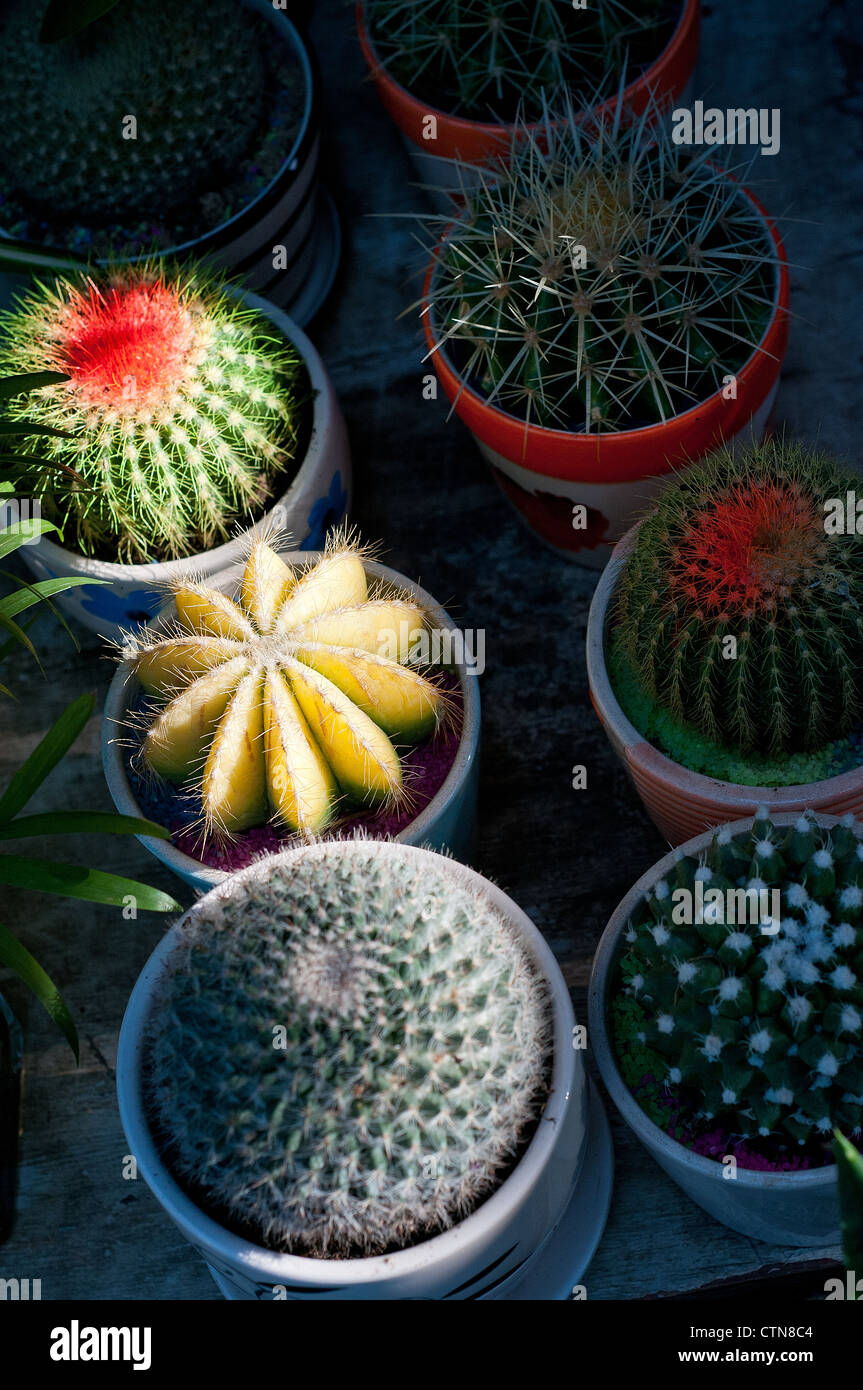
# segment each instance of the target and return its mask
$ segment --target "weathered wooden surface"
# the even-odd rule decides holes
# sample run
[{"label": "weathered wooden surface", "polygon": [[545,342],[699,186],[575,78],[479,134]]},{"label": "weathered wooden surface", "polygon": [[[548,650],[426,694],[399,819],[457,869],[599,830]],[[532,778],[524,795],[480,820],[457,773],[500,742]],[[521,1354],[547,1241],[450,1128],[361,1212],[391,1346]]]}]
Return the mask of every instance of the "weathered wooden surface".
[{"label": "weathered wooden surface", "polygon": [[[422,263],[411,222],[378,216],[423,208],[410,163],[365,79],[348,8],[339,0],[320,0],[313,28],[326,84],[329,180],[346,220],[346,261],[336,293],[312,330],[342,398],[356,461],[356,516],[366,537],[386,540],[388,564],[421,581],[466,626],[487,631],[479,868],[502,884],[544,930],[567,976],[581,1017],[592,952],[610,912],[634,880],[664,849],[609,748],[590,708],[582,652],[593,575],[539,547],[521,528],[491,482],[467,434],[442,403],[422,400],[420,352],[414,317],[396,317],[418,293],[415,273]],[[115,1103],[113,1070],[119,1023],[134,979],[165,926],[155,918],[127,923],[116,911],[9,893],[0,913],[62,984],[79,1023],[84,1049],[78,1070],[37,1005],[14,985],[9,992],[26,1028],[27,1049],[18,1215],[12,1238],[0,1250],[0,1276],[42,1278],[43,1298],[218,1298],[201,1261],[173,1228],[144,1185],[121,1177],[125,1145]],[[857,63],[863,40],[863,17],[850,0],[779,6],[772,0],[706,5],[698,94],[717,105],[780,107],[782,153],[756,162],[754,183],[782,225],[791,260],[795,321],[779,404],[779,423],[854,460],[863,339],[859,284],[863,213],[859,190],[861,96]],[[729,1232],[702,1213],[666,1178],[615,1119],[616,1185],[609,1229],[585,1279],[589,1298],[632,1298],[673,1294],[829,1257],[836,1252],[777,1250]],[[106,687],[111,667],[94,642],[77,654],[64,634],[43,618],[37,630],[48,680],[22,663],[13,680],[20,703],[0,702],[0,777],[4,781],[74,694]],[[108,808],[95,718],[65,765],[52,776],[39,804]],[[134,842],[76,844],[97,865],[146,879],[188,901],[185,891]],[[588,766],[588,789],[571,790],[571,767]]]}]

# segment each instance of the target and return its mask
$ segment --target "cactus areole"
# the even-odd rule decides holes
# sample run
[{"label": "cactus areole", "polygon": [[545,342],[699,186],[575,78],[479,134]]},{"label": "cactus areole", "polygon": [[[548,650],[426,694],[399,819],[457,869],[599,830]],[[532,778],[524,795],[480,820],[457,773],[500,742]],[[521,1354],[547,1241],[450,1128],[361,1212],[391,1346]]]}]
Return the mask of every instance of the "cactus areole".
[{"label": "cactus areole", "polygon": [[[203,268],[138,263],[115,268],[99,278],[67,276],[29,290],[0,319],[0,373],[7,375],[49,369],[65,372],[69,381],[10,401],[5,413],[12,420],[48,429],[39,446],[46,467],[35,460],[27,483],[62,526],[65,544],[89,556],[128,563],[169,560],[207,550],[264,512],[278,480],[282,490],[296,470],[304,414],[301,358],[289,341],[276,336],[266,318],[227,292],[224,282]],[[56,464],[75,472],[58,473]]]},{"label": "cactus areole", "polygon": [[548,1095],[553,1032],[547,986],[514,929],[476,888],[452,876],[430,855],[363,841],[310,847],[265,860],[212,893],[186,918],[156,989],[143,1044],[143,1088],[150,1130],[174,1178],[219,1222],[271,1250],[334,1260],[379,1255],[426,1240],[464,1219],[500,1185],[530,1140]]}]

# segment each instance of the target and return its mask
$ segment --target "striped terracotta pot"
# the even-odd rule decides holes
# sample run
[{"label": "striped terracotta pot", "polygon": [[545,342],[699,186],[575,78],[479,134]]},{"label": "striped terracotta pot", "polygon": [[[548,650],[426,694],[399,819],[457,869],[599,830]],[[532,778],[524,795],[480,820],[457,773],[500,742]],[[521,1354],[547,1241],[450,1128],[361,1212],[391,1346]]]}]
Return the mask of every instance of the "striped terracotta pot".
[{"label": "striped terracotta pot", "polygon": [[[784,245],[765,209],[749,190],[741,187],[740,196],[749,200],[762,221],[767,244],[773,247],[775,269],[773,311],[763,338],[737,374],[733,398],[727,398],[724,388],[668,421],[632,430],[585,434],[531,425],[493,405],[463,381],[443,348],[437,348],[437,329],[428,302],[437,262],[435,255],[427,271],[422,321],[430,361],[455,412],[469,428],[496,481],[528,529],[554,549],[596,569],[606,564],[616,543],[677,470],[708,453],[721,442],[760,440],[768,429],[788,340],[789,273]],[[457,223],[444,234],[443,244]]]},{"label": "striped terracotta pot", "polygon": [[819,782],[779,787],[758,787],[725,782],[687,769],[651,746],[625,715],[615,695],[606,666],[605,647],[609,611],[620,572],[634,543],[636,527],[622,539],[599,581],[589,612],[587,639],[587,667],[592,704],[615,751],[620,758],[653,822],[671,845],[679,845],[710,828],[754,816],[759,806],[767,806],[772,815],[808,810],[839,817],[849,812],[863,819],[863,766]]}]

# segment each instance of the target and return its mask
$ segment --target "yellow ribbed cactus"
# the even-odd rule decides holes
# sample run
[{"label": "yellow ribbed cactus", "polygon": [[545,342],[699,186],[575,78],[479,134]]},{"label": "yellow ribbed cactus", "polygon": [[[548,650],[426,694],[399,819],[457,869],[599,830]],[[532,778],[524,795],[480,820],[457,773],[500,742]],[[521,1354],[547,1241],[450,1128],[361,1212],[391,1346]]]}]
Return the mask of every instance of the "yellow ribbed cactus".
[{"label": "yellow ribbed cactus", "polygon": [[145,732],[141,751],[145,765],[163,778],[180,784],[196,776],[206,832],[234,833],[273,819],[292,831],[313,837],[332,823],[343,796],[354,803],[396,805],[407,796],[395,739],[413,743],[433,731],[447,710],[447,697],[430,678],[409,664],[420,649],[426,614],[411,597],[386,587],[369,590],[361,549],[342,535],[310,569],[291,569],[266,540],[253,543],[235,599],[200,584],[185,583],[173,590],[177,620],[170,630],[140,630],[124,650],[146,692],[163,702]]}]

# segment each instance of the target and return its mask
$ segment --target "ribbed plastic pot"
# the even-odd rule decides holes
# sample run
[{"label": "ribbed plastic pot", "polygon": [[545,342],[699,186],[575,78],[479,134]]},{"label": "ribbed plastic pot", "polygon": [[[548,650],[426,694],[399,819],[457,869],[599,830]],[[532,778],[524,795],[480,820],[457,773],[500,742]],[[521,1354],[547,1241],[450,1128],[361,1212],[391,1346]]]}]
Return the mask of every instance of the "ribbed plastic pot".
[{"label": "ribbed plastic pot", "polygon": [[[642,875],[612,915],[596,950],[589,988],[589,1042],[603,1082],[619,1113],[651,1155],[683,1191],[717,1220],[749,1237],[776,1244],[805,1247],[835,1245],[840,1240],[839,1209],[835,1165],[792,1172],[768,1172],[731,1167],[696,1153],[677,1142],[652,1122],[631,1094],[620,1073],[607,1025],[621,934],[642,896],[661,878],[672,872],[677,856],[671,852]],[[713,830],[691,839],[681,848],[686,855],[697,855],[711,844]],[[773,815],[775,825],[791,826],[798,817],[791,814]],[[742,833],[751,828],[752,818],[733,822],[730,830]],[[817,817],[822,826],[834,825],[836,817]]]},{"label": "ribbed plastic pot", "polygon": [[226,1296],[237,1299],[352,1300],[506,1298],[508,1284],[520,1277],[557,1226],[578,1182],[586,1150],[588,1093],[582,1052],[572,1047],[574,1018],[567,988],[552,952],[526,914],[498,888],[455,861],[434,859],[436,869],[484,896],[515,930],[547,984],[553,1012],[553,1058],[550,1094],[534,1134],[521,1160],[499,1188],[466,1219],[429,1241],[383,1256],[350,1260],[321,1260],[275,1253],[231,1233],[198,1207],[169,1174],[150,1131],[143,1102],[141,1074],[145,1031],[154,993],[183,927],[223,892],[242,893],[264,880],[274,862],[289,864],[299,855],[346,859],[361,852],[391,862],[404,857],[422,863],[429,851],[389,842],[331,842],[258,861],[200,901],[167,933],[147,963],[131,995],[121,1029],[117,1066],[118,1101],[125,1133],[140,1174],[171,1219],[206,1260]]},{"label": "ribbed plastic pot", "polygon": [[[447,851],[459,858],[470,858],[475,842],[479,768],[480,726],[480,700],[477,675],[461,664],[457,668],[463,710],[461,736],[454,761],[440,789],[412,822],[395,839],[401,843]],[[127,775],[124,742],[128,737],[127,713],[140,688],[131,666],[122,662],[114,676],[106,698],[102,724],[102,757],[107,783],[118,812],[140,816],[142,812]],[[199,892],[205,892],[225,881],[227,873],[204,865],[166,841],[139,835],[140,842],[164,864]],[[429,616],[431,626],[439,632],[456,630],[452,619],[427,592],[397,572],[377,562],[366,561],[366,575],[410,594]],[[222,592],[235,592],[242,574],[242,564],[236,564],[208,581]],[[316,553],[280,551],[285,562],[293,566],[305,566],[319,558]],[[161,613],[159,621],[170,621],[174,610],[171,603]]]},{"label": "ribbed plastic pot", "polygon": [[678,845],[710,827],[751,815],[765,804],[773,814],[806,810],[837,816],[850,812],[863,818],[863,766],[822,781],[781,787],[759,787],[730,783],[689,770],[652,746],[626,717],[615,695],[606,664],[606,642],[613,597],[623,565],[635,542],[637,526],[622,539],[597,585],[589,611],[586,658],[591,700],[615,752],[622,761],[650,817],[670,844]]},{"label": "ribbed plastic pot", "polygon": [[[747,199],[763,223],[765,240],[775,253],[774,299],[770,320],[761,341],[737,374],[735,398],[725,399],[722,389],[669,421],[637,429],[612,432],[576,433],[528,424],[489,403],[460,376],[443,348],[436,348],[437,332],[428,300],[438,257],[428,267],[422,323],[431,362],[452,408],[471,431],[496,480],[522,520],[534,534],[556,550],[596,569],[606,564],[617,541],[667,482],[671,474],[709,452],[720,443],[762,438],[768,428],[788,339],[789,273],[786,253],[779,232],[756,197],[741,185],[740,196]],[[587,526],[573,527],[575,505],[586,507]]]},{"label": "ribbed plastic pot", "polygon": [[[452,161],[477,165],[505,152],[512,137],[513,125],[478,121],[451,115],[420,100],[391,77],[381,61],[369,32],[362,3],[357,3],[356,20],[360,45],[379,99],[402,134],[424,185],[432,189],[458,189],[461,182]],[[624,89],[623,102],[636,113],[643,112],[651,97],[663,105],[675,102],[684,91],[692,75],[698,52],[700,21],[700,0],[684,0],[677,28],[663,51],[643,73]],[[600,116],[611,103],[603,103],[595,113]]]},{"label": "ribbed plastic pot", "polygon": [[[330,231],[334,212],[319,184],[321,85],[315,57],[309,43],[283,11],[267,0],[240,0],[248,8],[257,12],[272,26],[273,45],[288,44],[303,75],[305,93],[303,115],[295,138],[270,181],[252,200],[225,222],[197,237],[162,250],[158,254],[168,259],[184,257],[208,258],[238,278],[248,288],[263,294],[305,324],[322,302],[336,272],[341,238]],[[128,258],[133,262],[150,258],[149,254]],[[309,297],[309,283],[315,283],[316,293]],[[44,249],[62,251],[62,246]]]},{"label": "ribbed plastic pot", "polygon": [[255,294],[241,294],[247,305],[262,312],[298,351],[306,367],[313,397],[311,430],[305,455],[288,489],[258,523],[216,548],[178,560],[145,564],[127,564],[93,559],[67,549],[47,537],[23,546],[19,552],[37,578],[84,577],[105,582],[101,585],[80,585],[53,598],[65,615],[109,641],[121,641],[124,632],[151,620],[165,605],[165,586],[190,577],[207,580],[241,559],[250,534],[277,523],[291,537],[297,549],[317,549],[323,545],[327,529],[342,520],[350,510],[352,479],[350,450],[344,420],[331,382],[320,356],[304,333],[281,310]]}]

